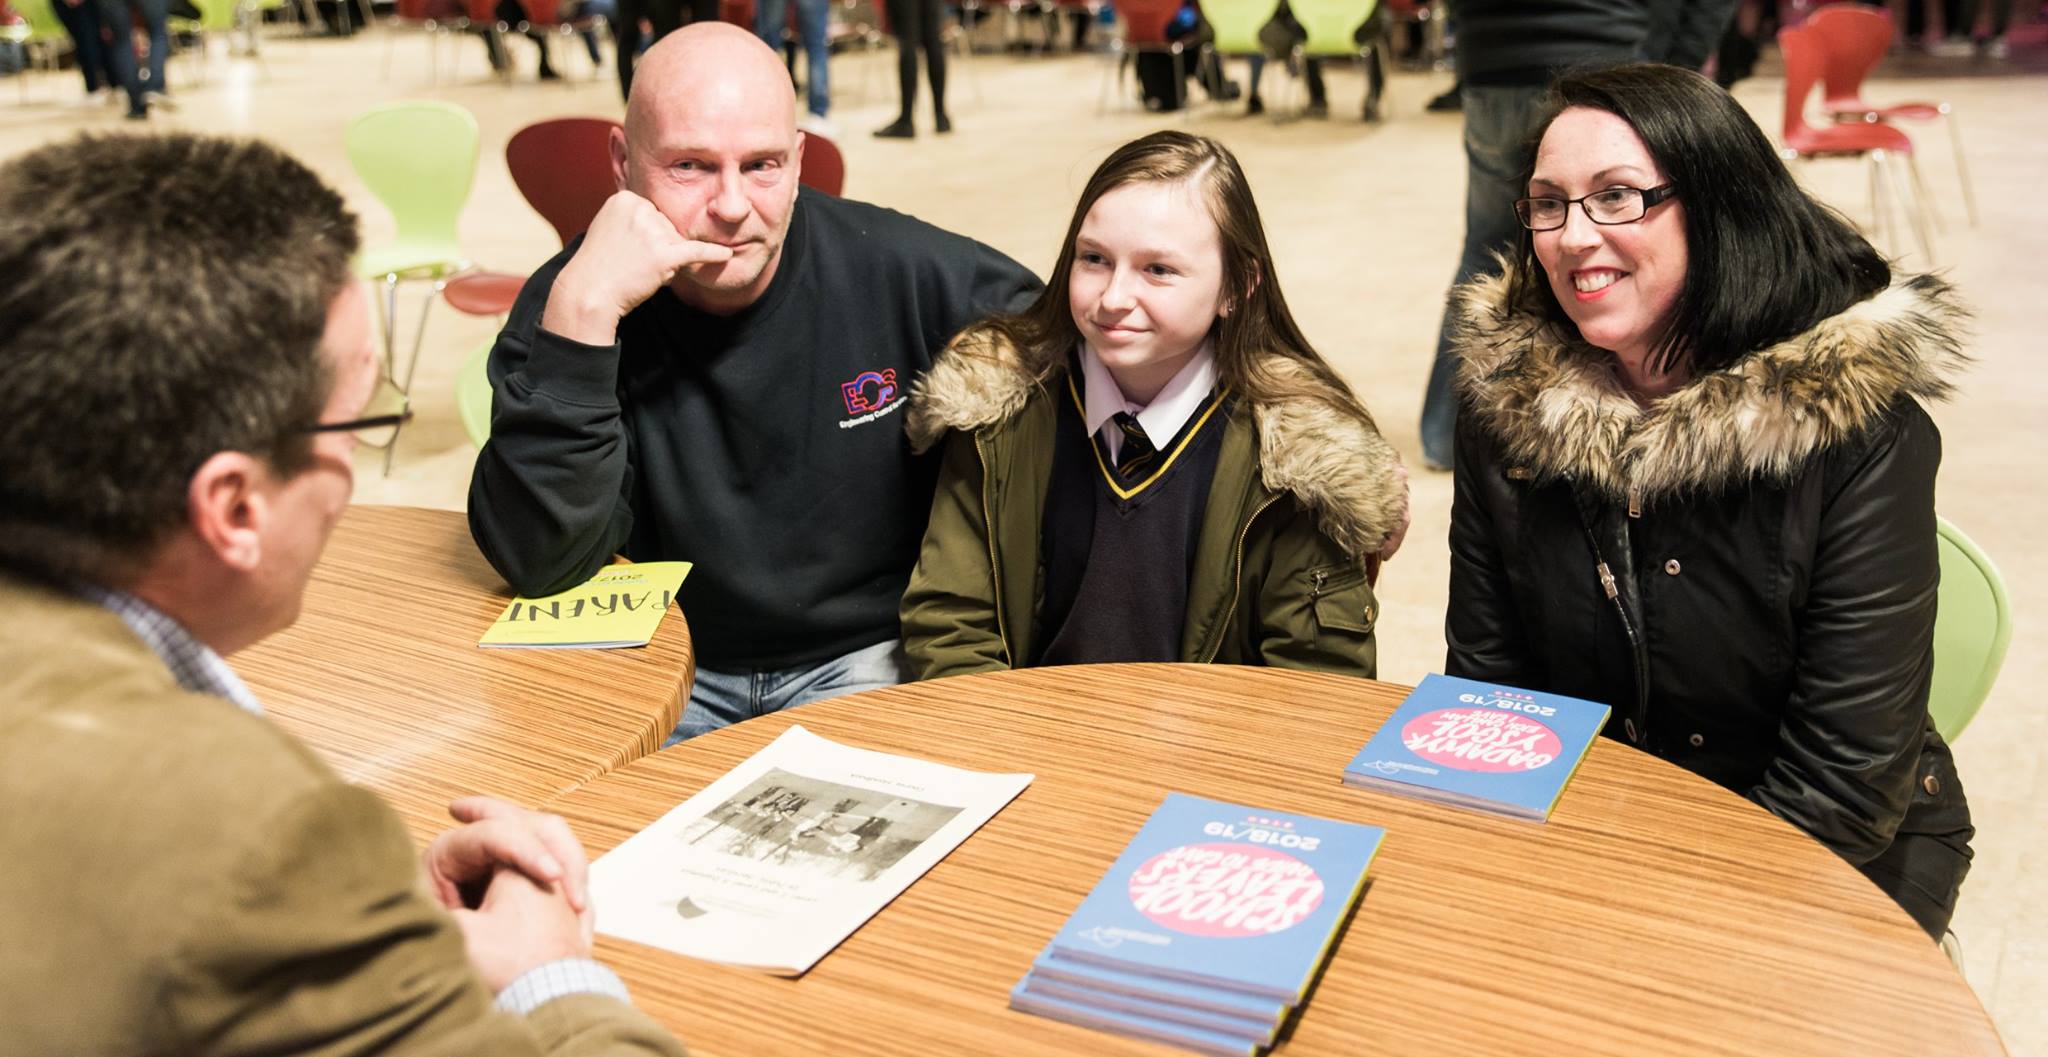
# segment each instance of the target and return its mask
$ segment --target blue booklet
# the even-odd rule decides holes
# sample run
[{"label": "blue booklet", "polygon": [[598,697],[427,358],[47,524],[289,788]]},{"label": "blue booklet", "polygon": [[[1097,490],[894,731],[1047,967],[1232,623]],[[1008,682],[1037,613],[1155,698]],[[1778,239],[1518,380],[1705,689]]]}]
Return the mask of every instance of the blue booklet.
[{"label": "blue booklet", "polygon": [[1158,1004],[1168,1004],[1192,1012],[1222,1018],[1218,1023],[1243,1026],[1269,1037],[1290,1010],[1287,1002],[1207,985],[1077,961],[1046,952],[1034,962],[1029,975],[1035,979],[1085,990],[1103,996],[1126,996]]},{"label": "blue booklet", "polygon": [[1024,989],[1029,993],[1093,1008],[1115,1014],[1127,1014],[1186,1025],[1219,1034],[1240,1038],[1261,1046],[1270,1045],[1280,1022],[1276,1014],[1264,1024],[1120,992],[1095,990],[1033,971],[1024,978]]},{"label": "blue booklet", "polygon": [[1057,956],[1130,972],[1202,984],[1294,1004],[1301,999],[1362,892],[1367,868],[1384,835],[1382,828],[1259,809],[1174,793],[1164,800],[1048,946]]},{"label": "blue booklet", "polygon": [[1346,783],[1519,818],[1544,821],[1610,715],[1608,705],[1547,693],[1540,693],[1431,673],[1424,679],[1346,767],[1343,778]]},{"label": "blue booklet", "polygon": [[1212,1031],[1186,1024],[1115,1011],[1032,992],[1027,988],[1031,981],[1029,975],[1012,990],[1010,1004],[1012,1009],[1077,1025],[1159,1042],[1219,1057],[1255,1057],[1263,1047],[1259,1042],[1237,1035]]}]

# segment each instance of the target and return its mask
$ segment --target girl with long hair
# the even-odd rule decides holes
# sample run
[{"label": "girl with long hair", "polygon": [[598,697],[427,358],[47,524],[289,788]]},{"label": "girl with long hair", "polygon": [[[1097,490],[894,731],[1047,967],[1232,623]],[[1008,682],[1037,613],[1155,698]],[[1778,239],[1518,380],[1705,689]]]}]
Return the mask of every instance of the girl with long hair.
[{"label": "girl with long hair", "polygon": [[1045,292],[1020,314],[994,318],[960,335],[915,387],[906,423],[915,449],[944,448],[928,535],[902,606],[905,647],[921,678],[1016,667],[1106,661],[1198,661],[1323,669],[1370,676],[1375,672],[1373,573],[1399,544],[1407,519],[1406,473],[1365,409],[1308,342],[1287,308],[1249,184],[1231,152],[1207,137],[1161,131],[1115,150],[1086,184]]}]

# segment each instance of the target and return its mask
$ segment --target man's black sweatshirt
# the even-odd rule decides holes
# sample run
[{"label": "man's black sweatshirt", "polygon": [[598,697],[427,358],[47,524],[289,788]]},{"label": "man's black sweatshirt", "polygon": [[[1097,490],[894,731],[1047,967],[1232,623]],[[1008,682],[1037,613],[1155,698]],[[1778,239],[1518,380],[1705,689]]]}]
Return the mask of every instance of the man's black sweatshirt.
[{"label": "man's black sweatshirt", "polygon": [[953,335],[991,312],[1021,309],[1041,286],[1026,268],[988,247],[896,212],[805,190],[800,192],[776,273],[759,301],[732,316],[714,316],[689,308],[665,288],[621,320],[615,348],[583,345],[539,328],[553,280],[581,243],[573,243],[529,279],[490,355],[492,434],[476,464],[469,499],[470,528],[483,554],[517,591],[529,597],[565,589],[590,576],[617,551],[634,560],[688,560],[696,564],[679,594],[700,663],[718,670],[804,666],[898,636],[897,607],[923,538],[936,475],[936,460],[911,455],[900,417],[909,386]]}]

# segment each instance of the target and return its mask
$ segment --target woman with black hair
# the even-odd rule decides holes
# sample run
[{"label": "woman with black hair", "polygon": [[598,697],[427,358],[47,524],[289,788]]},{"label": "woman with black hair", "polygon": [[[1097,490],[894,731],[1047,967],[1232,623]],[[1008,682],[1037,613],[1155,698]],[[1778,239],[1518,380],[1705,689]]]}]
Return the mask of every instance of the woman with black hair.
[{"label": "woman with black hair", "polygon": [[1942,937],[1969,861],[1972,824],[1948,748],[1927,719],[1938,569],[1933,495],[1940,436],[1919,402],[1946,396],[1967,316],[1946,282],[1928,275],[1894,277],[1885,260],[1842,219],[1801,191],[1743,109],[1706,78],[1671,67],[1642,64],[1562,77],[1556,84],[1518,214],[1526,233],[1505,274],[1463,288],[1447,672],[1602,701],[1615,708],[1606,733],[1739,792],[1831,847],[1895,899],[1931,936]]}]

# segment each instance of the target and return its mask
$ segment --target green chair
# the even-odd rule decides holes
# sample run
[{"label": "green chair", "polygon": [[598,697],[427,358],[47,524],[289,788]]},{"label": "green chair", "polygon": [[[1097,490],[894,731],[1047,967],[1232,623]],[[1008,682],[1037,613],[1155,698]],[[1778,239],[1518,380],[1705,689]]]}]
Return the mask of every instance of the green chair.
[{"label": "green chair", "polygon": [[[204,83],[204,67],[211,62],[210,43],[217,36],[228,40],[231,54],[233,47],[233,35],[244,14],[242,0],[192,0],[193,6],[200,11],[201,18],[195,19],[172,16],[167,19],[167,27],[175,40],[180,36],[190,35],[195,43],[191,65],[193,83]],[[252,29],[250,39],[251,54],[261,55],[254,51],[254,37]],[[250,19],[261,17],[252,9],[247,14]]]},{"label": "green chair", "polygon": [[1239,56],[1261,56],[1262,48],[1258,35],[1262,27],[1272,19],[1279,6],[1279,0],[1206,0],[1202,5],[1203,17],[1212,30],[1213,40],[1205,46],[1218,59]]},{"label": "green chair", "polygon": [[56,15],[52,0],[9,0],[8,6],[23,20],[12,25],[0,26],[0,40],[21,44],[28,53],[29,66],[15,75],[19,84],[22,102],[27,102],[28,73],[37,68],[56,73],[60,54],[71,49],[70,39]]},{"label": "green chair", "polygon": [[[1290,9],[1306,34],[1306,40],[1295,49],[1295,67],[1299,69],[1306,58],[1358,57],[1366,63],[1368,89],[1363,109],[1366,120],[1378,120],[1381,94],[1385,83],[1384,33],[1379,26],[1380,13],[1377,0],[1290,0]],[[1366,29],[1361,43],[1361,28]]]},{"label": "green chair", "polygon": [[2010,603],[2000,574],[1988,557],[1951,522],[1937,518],[1940,577],[1929,712],[1939,733],[1952,742],[1972,720],[1993,687],[2007,650],[2011,634]]},{"label": "green chair", "polygon": [[458,413],[467,434],[472,443],[481,448],[489,438],[493,395],[487,373],[489,354],[495,342],[487,341],[474,351],[455,376],[454,394]]},{"label": "green chair", "polygon": [[[384,282],[385,297],[380,304],[387,366],[403,390],[409,391],[423,337],[428,311],[448,277],[471,267],[457,243],[457,222],[471,191],[479,155],[479,129],[473,116],[462,107],[447,102],[416,100],[385,104],[359,115],[347,129],[346,146],[350,163],[367,188],[393,214],[397,233],[390,242],[364,251],[357,261],[357,274]],[[411,357],[400,372],[396,357],[395,332],[399,283],[416,280],[431,281],[435,289],[421,309]]]}]

